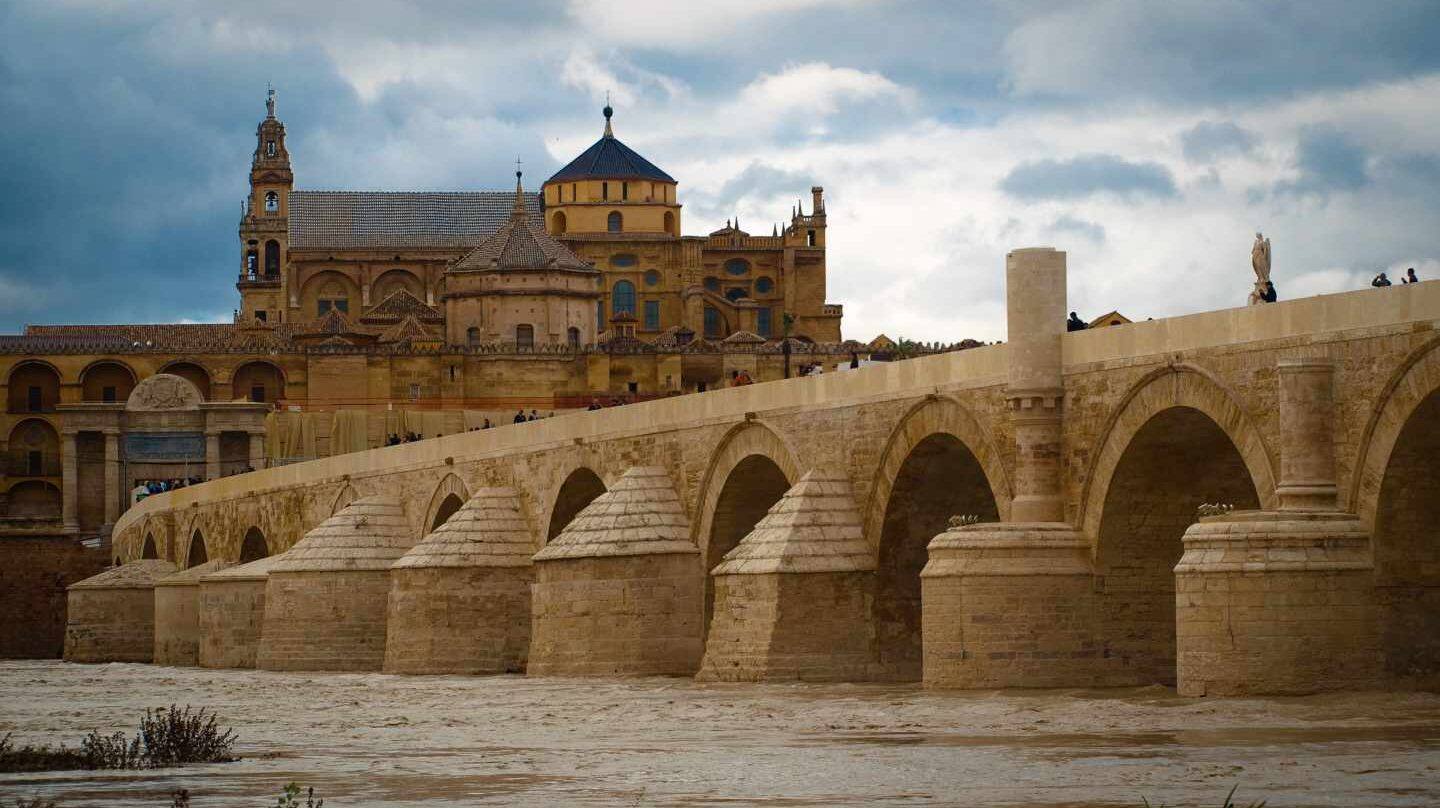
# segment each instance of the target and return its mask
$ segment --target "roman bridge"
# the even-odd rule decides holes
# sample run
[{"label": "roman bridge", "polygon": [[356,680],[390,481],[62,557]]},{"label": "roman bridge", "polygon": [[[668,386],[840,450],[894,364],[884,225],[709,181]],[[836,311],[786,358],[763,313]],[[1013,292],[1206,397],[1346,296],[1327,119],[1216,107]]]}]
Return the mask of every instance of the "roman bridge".
[{"label": "roman bridge", "polygon": [[[1440,282],[1393,286],[1065,334],[1065,253],[1031,248],[1007,257],[1007,343],[826,375],[739,387],[394,446],[230,477],[142,500],[114,526],[116,563],[161,558],[180,568],[289,553],[271,566],[257,663],[262,667],[369,668],[402,671],[522,670],[535,674],[694,674],[717,679],[921,680],[933,687],[1121,686],[1165,683],[1194,694],[1303,692],[1329,688],[1436,687],[1440,672]],[[426,572],[411,545],[464,547]],[[431,659],[489,642],[489,663]],[[352,631],[369,636],[346,649],[315,650]],[[489,569],[490,578],[443,577],[464,566]],[[409,550],[392,572],[386,647],[385,569]]]}]

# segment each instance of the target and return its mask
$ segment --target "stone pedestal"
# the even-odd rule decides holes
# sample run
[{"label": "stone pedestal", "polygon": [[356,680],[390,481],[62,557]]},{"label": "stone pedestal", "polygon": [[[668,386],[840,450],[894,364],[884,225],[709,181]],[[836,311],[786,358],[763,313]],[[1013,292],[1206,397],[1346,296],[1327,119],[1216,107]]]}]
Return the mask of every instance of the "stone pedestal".
[{"label": "stone pedestal", "polygon": [[155,611],[154,664],[174,666],[195,666],[199,664],[199,586],[201,577],[231,567],[233,562],[217,560],[192,567],[162,579],[156,583],[154,591]]},{"label": "stone pedestal", "polygon": [[113,568],[69,587],[64,657],[66,661],[95,663],[114,662],[152,662],[155,642],[155,583],[177,570],[169,561],[141,560]]},{"label": "stone pedestal", "polygon": [[697,671],[702,656],[703,568],[698,548],[689,539],[689,522],[665,470],[657,467],[629,468],[613,488],[590,503],[548,546],[534,556],[536,581],[532,591],[532,639],[528,674],[584,676],[648,675],[691,676]]},{"label": "stone pedestal", "polygon": [[797,680],[816,681],[864,681],[877,675],[871,619],[874,551],[866,542],[850,484],[844,476],[812,471],[801,477],[712,572],[715,579],[715,600],[700,680],[751,681]]},{"label": "stone pedestal", "polygon": [[1185,532],[1185,553],[1176,568],[1178,691],[1183,695],[1279,695],[1373,688],[1381,681],[1381,657],[1373,591],[1373,567],[1368,533],[1359,518],[1339,512],[1275,512],[1255,511],[1205,518]]},{"label": "stone pedestal", "polygon": [[1096,638],[1093,581],[1089,546],[1083,534],[1061,523],[994,523],[952,527],[929,544],[929,561],[922,572],[923,683],[930,688],[1085,687],[1102,683],[1103,651]]}]

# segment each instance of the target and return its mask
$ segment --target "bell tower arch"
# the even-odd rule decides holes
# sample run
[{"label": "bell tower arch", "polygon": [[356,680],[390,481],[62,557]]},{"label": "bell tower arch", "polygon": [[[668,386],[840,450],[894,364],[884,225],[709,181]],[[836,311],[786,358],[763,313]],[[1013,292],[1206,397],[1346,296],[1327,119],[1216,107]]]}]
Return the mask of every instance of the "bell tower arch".
[{"label": "bell tower arch", "polygon": [[288,215],[289,195],[294,183],[286,141],[285,127],[276,115],[276,93],[272,86],[267,92],[265,118],[258,124],[249,181],[250,191],[243,206],[239,228],[241,265],[237,288],[241,294],[241,317],[243,322],[261,321],[278,322],[282,320],[288,244]]}]

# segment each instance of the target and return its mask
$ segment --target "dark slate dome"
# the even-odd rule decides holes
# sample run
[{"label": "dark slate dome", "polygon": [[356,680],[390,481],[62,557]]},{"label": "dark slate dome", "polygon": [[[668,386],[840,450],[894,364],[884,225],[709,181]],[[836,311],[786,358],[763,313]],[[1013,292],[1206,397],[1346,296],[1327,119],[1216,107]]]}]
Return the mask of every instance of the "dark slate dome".
[{"label": "dark slate dome", "polygon": [[676,183],[672,177],[620,141],[614,136],[611,126],[612,108],[607,105],[603,110],[606,120],[605,131],[602,138],[551,177],[547,182],[563,182],[590,179],[637,179]]}]

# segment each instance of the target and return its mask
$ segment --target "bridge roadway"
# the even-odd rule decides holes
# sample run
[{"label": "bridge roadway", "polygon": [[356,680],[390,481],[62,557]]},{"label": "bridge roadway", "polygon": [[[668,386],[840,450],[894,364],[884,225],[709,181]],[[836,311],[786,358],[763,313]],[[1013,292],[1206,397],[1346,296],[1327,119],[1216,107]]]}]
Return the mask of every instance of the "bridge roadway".
[{"label": "bridge roadway", "polygon": [[[531,672],[697,673],[715,678],[922,679],[933,687],[1101,686],[1164,683],[1194,694],[1305,692],[1331,688],[1436,687],[1440,671],[1440,282],[1370,289],[1065,334],[1065,253],[1038,247],[1007,256],[1009,338],[1006,343],[826,375],[734,388],[427,440],[245,474],[148,498],[123,514],[113,530],[115,559],[239,559],[244,538],[259,533],[269,554],[281,554],[352,502],[377,495],[398,500],[410,542],[419,542],[482,489],[512,489],[536,553],[560,541],[579,513],[608,490],[612,501],[678,501],[678,533],[693,547],[694,563],[633,568],[619,577],[685,579],[639,611],[681,611],[675,620],[641,624],[634,607],[654,589],[605,589],[599,558],[556,547],[535,561]],[[597,600],[592,615],[555,617],[560,594]],[[639,633],[665,637],[641,666],[625,654]],[[1235,510],[1196,520],[1199,505],[1231,505]],[[598,666],[573,662],[575,648],[604,661]]]}]

